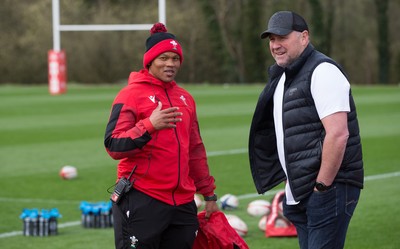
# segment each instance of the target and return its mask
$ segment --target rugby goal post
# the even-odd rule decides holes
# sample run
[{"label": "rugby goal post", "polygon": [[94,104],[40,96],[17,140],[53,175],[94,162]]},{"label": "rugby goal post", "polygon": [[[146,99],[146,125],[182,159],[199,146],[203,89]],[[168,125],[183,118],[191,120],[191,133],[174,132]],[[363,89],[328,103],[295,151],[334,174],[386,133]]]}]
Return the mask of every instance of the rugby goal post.
[{"label": "rugby goal post", "polygon": [[[64,31],[137,31],[150,30],[153,24],[110,24],[88,25],[65,25],[60,24],[60,7],[59,0],[52,0],[52,13],[53,35],[53,49],[48,51],[48,73],[49,93],[53,95],[61,94],[66,92],[67,77],[66,60],[66,56],[65,51],[61,49],[61,32]],[[158,14],[159,22],[166,24],[166,0],[158,0]]]}]

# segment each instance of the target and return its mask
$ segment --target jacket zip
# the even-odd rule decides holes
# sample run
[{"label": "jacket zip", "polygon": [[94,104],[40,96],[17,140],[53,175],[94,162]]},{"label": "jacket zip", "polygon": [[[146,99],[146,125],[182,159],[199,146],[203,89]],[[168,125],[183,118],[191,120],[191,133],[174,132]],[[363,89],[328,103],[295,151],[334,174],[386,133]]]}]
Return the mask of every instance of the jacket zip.
[{"label": "jacket zip", "polygon": [[[172,193],[172,199],[174,203],[174,206],[176,206],[175,196],[175,192],[178,188],[180,180],[180,157],[181,159],[180,152],[181,154],[180,142],[177,130],[178,129],[174,128],[175,135],[177,140],[178,148],[178,178],[176,186]],[[172,103],[168,94],[168,92],[166,88],[165,87],[165,92],[169,103],[171,107],[173,107]]]}]

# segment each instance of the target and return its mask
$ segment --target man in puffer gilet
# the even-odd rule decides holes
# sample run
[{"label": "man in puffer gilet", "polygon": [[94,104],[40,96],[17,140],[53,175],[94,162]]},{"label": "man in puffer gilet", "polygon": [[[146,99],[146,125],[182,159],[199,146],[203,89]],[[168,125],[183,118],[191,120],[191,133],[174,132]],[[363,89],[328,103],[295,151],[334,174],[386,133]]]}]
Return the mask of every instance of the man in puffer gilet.
[{"label": "man in puffer gilet", "polygon": [[363,169],[362,152],[356,111],[348,80],[340,66],[330,58],[315,50],[309,41],[308,25],[302,17],[292,11],[279,11],[270,18],[267,30],[261,34],[261,38],[269,38],[270,51],[276,62],[269,70],[269,81],[259,98],[251,124],[249,140],[249,155],[251,171],[257,191],[262,194],[285,181],[285,198],[283,202],[283,213],[296,227],[301,249],[322,248],[343,248],[349,222],[358,202],[360,191],[363,187]]}]

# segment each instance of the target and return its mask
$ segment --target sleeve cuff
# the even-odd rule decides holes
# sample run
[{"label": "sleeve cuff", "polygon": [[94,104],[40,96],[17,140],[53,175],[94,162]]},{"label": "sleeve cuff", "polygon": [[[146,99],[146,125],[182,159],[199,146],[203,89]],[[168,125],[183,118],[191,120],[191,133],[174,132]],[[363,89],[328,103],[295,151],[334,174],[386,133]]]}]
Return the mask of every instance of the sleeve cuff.
[{"label": "sleeve cuff", "polygon": [[143,120],[143,124],[145,128],[150,134],[155,132],[155,129],[151,122],[149,118],[147,118]]}]

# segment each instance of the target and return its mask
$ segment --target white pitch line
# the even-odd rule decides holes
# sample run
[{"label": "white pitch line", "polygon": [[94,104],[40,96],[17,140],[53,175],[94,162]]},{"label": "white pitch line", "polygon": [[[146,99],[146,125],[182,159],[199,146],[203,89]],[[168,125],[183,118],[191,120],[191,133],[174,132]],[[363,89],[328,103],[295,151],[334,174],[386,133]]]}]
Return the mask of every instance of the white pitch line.
[{"label": "white pitch line", "polygon": [[22,235],[22,231],[12,231],[14,232],[9,232],[0,234],[0,238],[4,238],[11,237],[19,235]]},{"label": "white pitch line", "polygon": [[[69,222],[63,223],[58,225],[58,228],[64,228],[74,226],[80,225],[81,223],[81,221],[71,221],[73,222]],[[9,232],[0,234],[0,238],[4,238],[11,237],[15,236],[22,235],[22,231],[12,231],[14,232]]]},{"label": "white pitch line", "polygon": [[[377,180],[382,179],[395,177],[400,176],[400,172],[391,172],[393,173],[389,173],[377,175],[368,176],[364,177],[365,182],[366,181]],[[272,196],[281,191],[284,189],[278,189],[280,190],[269,191],[264,194],[252,193],[241,195],[238,196],[238,199],[247,199],[254,198],[260,196]]]},{"label": "white pitch line", "polygon": [[214,156],[227,155],[240,154],[247,153],[248,150],[243,148],[241,149],[235,149],[224,151],[219,151],[207,152],[207,156],[210,157]]},{"label": "white pitch line", "polygon": [[81,221],[73,221],[64,223],[58,225],[58,228],[64,228],[74,226],[81,225]]},{"label": "white pitch line", "polygon": [[374,180],[389,178],[400,176],[400,172],[391,172],[393,173],[388,173],[376,175],[366,176],[364,179],[365,181]]}]

